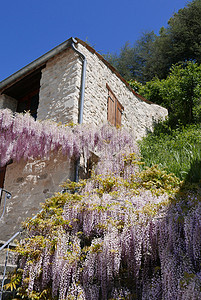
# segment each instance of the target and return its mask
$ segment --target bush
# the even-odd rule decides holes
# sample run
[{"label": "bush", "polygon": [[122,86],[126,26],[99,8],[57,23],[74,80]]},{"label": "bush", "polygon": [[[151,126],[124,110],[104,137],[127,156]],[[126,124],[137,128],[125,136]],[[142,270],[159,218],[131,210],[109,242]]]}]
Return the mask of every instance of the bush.
[{"label": "bush", "polygon": [[163,125],[159,125],[153,133],[151,133],[146,137],[139,143],[141,151],[141,154],[146,165],[150,167],[156,164],[161,168],[165,168],[169,173],[173,173],[182,180],[187,179],[193,182],[198,182],[201,178],[200,170],[199,166],[201,159],[201,130],[200,125],[190,125],[185,127],[181,126],[176,129],[172,129],[167,124]]}]

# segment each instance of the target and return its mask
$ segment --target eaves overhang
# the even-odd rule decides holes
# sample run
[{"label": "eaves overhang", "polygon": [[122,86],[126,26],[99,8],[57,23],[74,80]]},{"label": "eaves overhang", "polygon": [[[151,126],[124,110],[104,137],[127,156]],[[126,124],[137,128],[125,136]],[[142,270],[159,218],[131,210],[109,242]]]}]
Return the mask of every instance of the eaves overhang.
[{"label": "eaves overhang", "polygon": [[104,57],[97,52],[89,45],[85,42],[78,38],[75,39],[71,37],[45,54],[40,57],[24,67],[10,76],[4,80],[0,82],[0,94],[1,94],[8,88],[27,75],[40,68],[50,59],[54,57],[54,56],[67,49],[72,46],[72,42],[77,42],[81,44],[86,48],[92,53],[97,55],[100,60],[121,80],[134,95],[139,99],[149,104],[153,104],[154,103],[150,101],[140,95],[134,91],[128,83],[118,72],[109,62],[104,59]]},{"label": "eaves overhang", "polygon": [[69,39],[57,46],[29,64],[24,67],[10,76],[8,77],[4,80],[0,82],[0,94],[2,94],[4,90],[15,83],[20,80],[27,75],[36,70],[40,68],[50,59],[56,55],[70,47],[72,42],[72,38]]}]

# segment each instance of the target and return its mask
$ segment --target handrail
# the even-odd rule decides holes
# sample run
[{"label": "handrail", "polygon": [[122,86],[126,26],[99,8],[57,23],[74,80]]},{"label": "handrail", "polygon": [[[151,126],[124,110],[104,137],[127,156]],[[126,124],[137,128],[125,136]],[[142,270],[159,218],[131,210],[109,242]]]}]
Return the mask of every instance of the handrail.
[{"label": "handrail", "polygon": [[[7,251],[6,259],[5,262],[4,273],[3,278],[2,285],[0,293],[0,300],[2,300],[3,290],[3,286],[5,278],[6,270],[7,265],[8,257],[9,246],[12,241],[20,234],[25,230],[22,228],[20,228],[20,230],[14,234],[11,238],[0,247],[0,251],[1,251],[8,246]],[[41,209],[38,213],[31,218],[31,220],[34,220],[37,216],[37,215],[43,211],[43,209]],[[9,192],[7,193],[10,195],[12,195]]]},{"label": "handrail", "polygon": [[14,234],[11,238],[0,247],[0,252],[2,250],[12,242],[21,232],[23,232],[24,229],[20,229],[19,231]]},{"label": "handrail", "polygon": [[[20,230],[14,234],[11,238],[0,247],[0,251],[1,251],[8,246],[7,251],[6,259],[5,262],[3,278],[2,284],[0,292],[0,300],[2,300],[2,296],[4,291],[3,292],[4,283],[6,272],[8,258],[8,254],[10,243],[20,234],[25,230],[22,228],[20,228]],[[41,209],[38,213],[31,218],[31,220],[34,220],[37,216],[37,215],[43,211],[43,209]],[[11,196],[12,195],[8,192],[4,190],[6,192]]]},{"label": "handrail", "polygon": [[[8,260],[8,253],[10,245],[11,242],[20,234],[25,230],[24,228],[20,228],[20,230],[15,233],[11,238],[0,247],[0,252],[7,247],[7,251],[5,263],[4,269],[3,278],[0,291],[0,300],[2,300],[2,298],[4,291],[4,284],[6,273],[7,264]],[[0,218],[0,221],[3,216],[5,211],[6,201],[6,197],[8,200],[11,196],[11,193],[1,188],[0,189],[0,194],[2,194],[2,192],[5,192],[5,196],[3,212]],[[40,211],[31,218],[31,220],[34,220],[37,216],[39,214],[44,210],[42,208]]]},{"label": "handrail", "polygon": [[[7,246],[20,234],[25,230],[22,228],[20,228],[20,230],[14,234],[11,238],[0,247],[0,251],[2,250]],[[34,220],[37,216],[39,214],[44,210],[42,208],[38,213],[31,218],[31,220]]]}]

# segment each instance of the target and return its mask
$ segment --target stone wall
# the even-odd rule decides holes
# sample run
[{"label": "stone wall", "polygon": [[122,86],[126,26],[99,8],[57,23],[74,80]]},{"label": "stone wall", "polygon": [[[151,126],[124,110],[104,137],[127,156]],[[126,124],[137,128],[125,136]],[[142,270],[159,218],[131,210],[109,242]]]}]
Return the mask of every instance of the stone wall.
[{"label": "stone wall", "polygon": [[[22,221],[25,221],[27,217],[31,217],[35,214],[40,211],[41,208],[40,203],[44,202],[47,198],[51,197],[54,193],[63,190],[59,185],[69,179],[73,180],[74,176],[74,164],[60,153],[53,155],[50,159],[30,160],[27,162],[20,160],[20,162],[15,162],[7,166],[6,175],[4,186],[12,195],[12,198],[6,201],[6,211],[4,216],[0,223],[1,230],[0,233],[0,240],[8,240],[13,234],[19,230]],[[0,216],[2,212],[3,205],[0,206]]]},{"label": "stone wall", "polygon": [[11,97],[4,94],[0,95],[0,109],[5,109],[7,108],[13,111],[14,112],[16,111],[17,107],[17,100]]},{"label": "stone wall", "polygon": [[[3,227],[0,233],[0,240],[6,240],[19,229],[21,221],[23,221],[40,210],[40,203],[61,189],[59,185],[67,179],[74,179],[74,172],[73,161],[71,164],[61,153],[53,156],[50,160],[37,160],[25,162],[22,160],[7,166],[6,176],[4,185],[5,189],[12,193],[13,197],[7,201],[6,213],[3,219],[0,223]],[[140,138],[146,134],[147,130],[151,130],[153,126],[160,118],[164,119],[167,114],[167,110],[155,104],[148,104],[135,96],[115,73],[110,70],[102,60],[100,60],[96,53],[91,52],[79,43],[78,50],[85,54],[87,61],[86,84],[85,91],[84,114],[83,119],[84,123],[91,123],[98,124],[107,122],[107,106],[108,90],[106,86],[107,83],[119,101],[124,107],[124,111],[122,117],[122,125],[132,131],[136,138]],[[82,66],[82,62],[78,55],[71,49],[67,49],[48,61],[45,68],[42,71],[41,85],[39,97],[38,119],[52,119],[53,121],[65,123],[72,121],[77,124],[78,118],[78,106],[80,97],[80,93]],[[13,103],[12,99],[5,99],[11,101],[8,103]],[[0,101],[6,100],[1,96]]]},{"label": "stone wall", "polygon": [[[102,60],[100,60],[96,53],[92,53],[81,44],[79,42],[78,46],[78,50],[82,52],[86,56],[87,62],[86,87],[85,90],[84,117],[84,123],[93,123],[97,124],[107,121],[107,106],[108,90],[106,87],[106,83],[107,83],[119,101],[124,107],[124,111],[122,117],[122,125],[133,131],[133,132],[138,139],[144,136],[148,130],[153,130],[153,125],[161,119],[164,119],[168,113],[166,109],[155,104],[149,104],[136,97],[113,71],[108,68]],[[81,73],[81,62],[79,62],[79,73]]]},{"label": "stone wall", "polygon": [[[77,49],[86,56],[87,62],[86,81],[84,101],[84,114],[83,119],[84,123],[91,123],[98,124],[107,122],[107,106],[108,90],[105,84],[108,84],[118,100],[124,107],[124,111],[122,117],[122,125],[131,130],[132,130],[137,139],[142,138],[148,131],[153,129],[154,124],[167,116],[167,110],[159,105],[153,104],[148,104],[133,94],[117,75],[99,58],[95,52],[91,52],[85,47],[78,42]],[[41,85],[39,97],[38,119],[52,119],[53,121],[65,123],[72,121],[78,123],[78,108],[80,97],[80,93],[82,66],[82,62],[78,54],[71,49],[68,49],[48,61],[45,68],[42,71]]]},{"label": "stone wall", "polygon": [[40,85],[39,101],[38,114],[38,119],[44,120],[45,119],[50,119],[57,122],[67,123],[71,121],[77,124],[78,118],[78,102],[80,91],[80,77],[78,71],[78,66],[79,62],[77,58],[77,54],[71,49],[67,49],[54,57],[47,62],[46,67],[42,71],[42,75]]}]

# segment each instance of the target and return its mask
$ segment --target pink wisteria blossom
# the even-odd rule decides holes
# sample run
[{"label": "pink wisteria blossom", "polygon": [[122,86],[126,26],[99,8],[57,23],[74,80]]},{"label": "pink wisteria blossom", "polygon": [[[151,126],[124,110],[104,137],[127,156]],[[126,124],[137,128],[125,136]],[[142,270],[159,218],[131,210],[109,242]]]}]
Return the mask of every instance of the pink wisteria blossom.
[{"label": "pink wisteria blossom", "polygon": [[11,112],[5,110],[0,112],[0,159],[2,166],[11,158],[15,160],[44,157],[59,149],[69,158],[83,156],[87,159],[92,151],[99,154],[100,159],[95,167],[92,177],[78,184],[76,189],[63,194],[58,194],[45,203],[43,212],[33,221],[27,223],[27,239],[22,240],[18,249],[19,257],[19,265],[23,270],[21,287],[27,296],[40,295],[44,290],[49,291],[49,299],[68,299],[97,300],[101,299],[184,300],[196,300],[201,298],[201,207],[200,196],[192,193],[182,195],[163,193],[158,194],[153,190],[141,186],[138,174],[139,168],[129,154],[138,152],[132,134],[123,129],[119,129],[106,125],[98,127],[86,125],[70,127],[53,123],[49,121],[38,122],[33,120],[29,115],[17,115],[13,116]]}]

